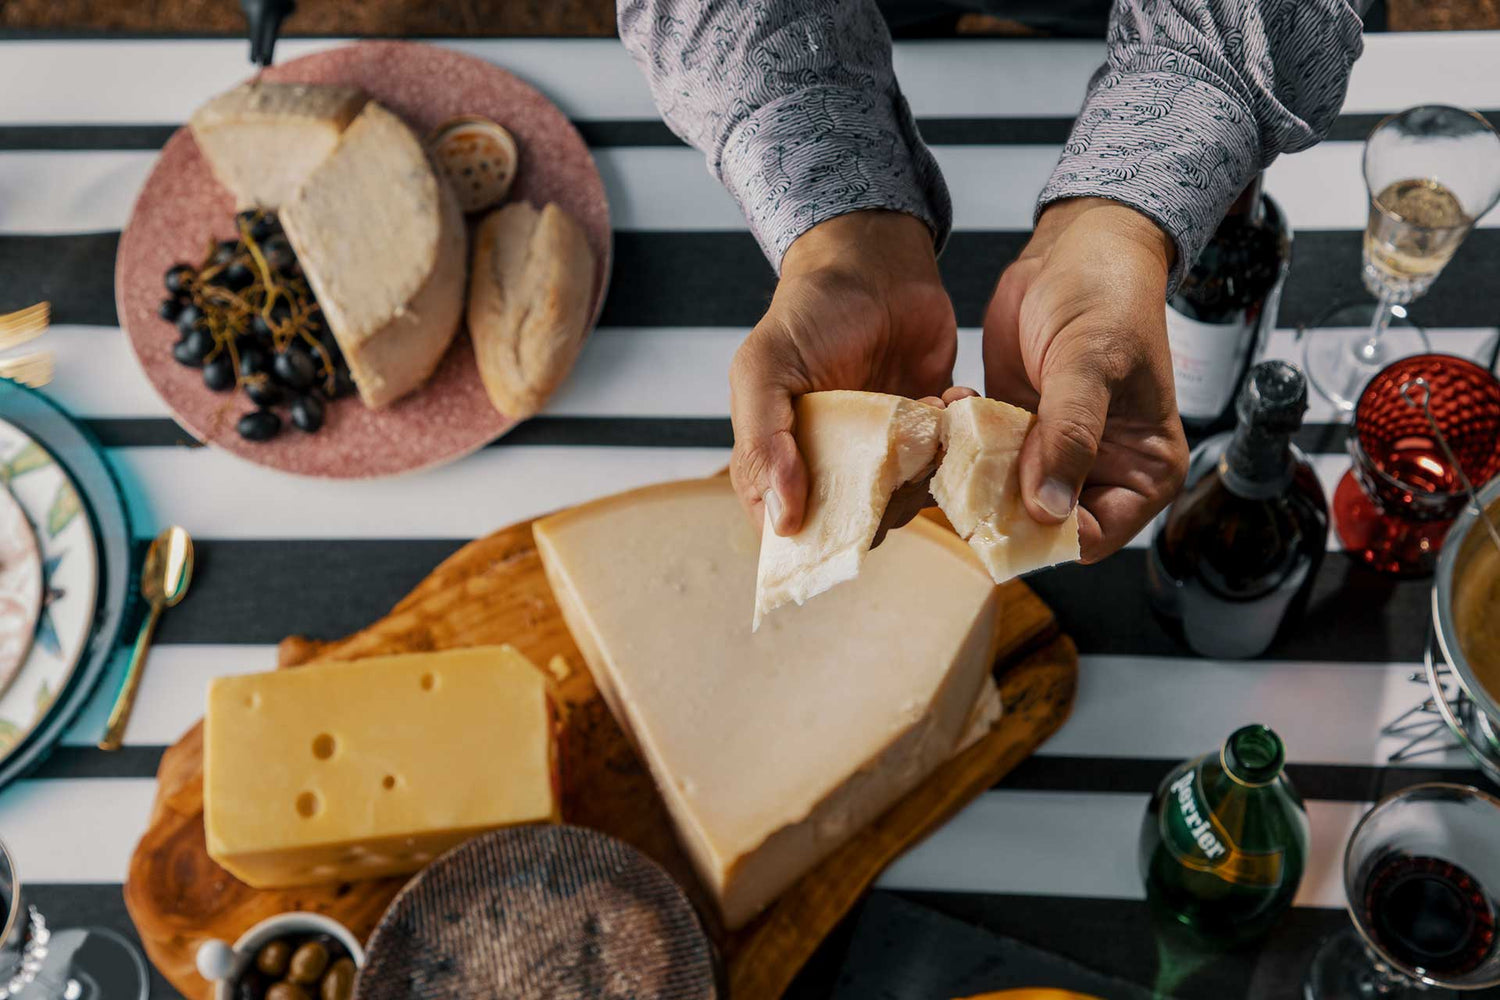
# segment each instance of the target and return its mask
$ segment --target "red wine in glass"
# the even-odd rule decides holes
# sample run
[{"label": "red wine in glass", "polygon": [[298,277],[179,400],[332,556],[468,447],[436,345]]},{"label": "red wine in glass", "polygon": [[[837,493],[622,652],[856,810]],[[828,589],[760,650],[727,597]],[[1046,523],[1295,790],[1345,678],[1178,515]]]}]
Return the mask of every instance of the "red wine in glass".
[{"label": "red wine in glass", "polygon": [[1380,861],[1370,875],[1365,895],[1365,922],[1379,946],[1400,963],[1440,979],[1459,976],[1478,968],[1496,947],[1496,914],[1488,893],[1465,869],[1435,857],[1396,853]]}]

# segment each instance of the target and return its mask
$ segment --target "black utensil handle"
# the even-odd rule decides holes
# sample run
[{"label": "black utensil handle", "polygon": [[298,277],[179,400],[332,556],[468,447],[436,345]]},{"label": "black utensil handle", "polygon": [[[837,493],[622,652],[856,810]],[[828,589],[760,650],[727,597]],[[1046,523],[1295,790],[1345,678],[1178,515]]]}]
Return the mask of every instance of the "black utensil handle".
[{"label": "black utensil handle", "polygon": [[246,16],[248,27],[247,31],[251,45],[251,61],[262,67],[270,65],[273,60],[274,47],[283,21],[295,11],[295,0],[240,0],[240,4]]}]

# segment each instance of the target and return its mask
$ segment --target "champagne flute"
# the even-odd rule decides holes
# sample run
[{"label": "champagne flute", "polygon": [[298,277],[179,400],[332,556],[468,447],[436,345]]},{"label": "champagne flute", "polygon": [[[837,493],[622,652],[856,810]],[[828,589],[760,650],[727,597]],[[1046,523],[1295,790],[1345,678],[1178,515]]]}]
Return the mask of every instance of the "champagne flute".
[{"label": "champagne flute", "polygon": [[[1426,293],[1476,223],[1500,198],[1500,134],[1477,112],[1443,105],[1421,105],[1386,118],[1375,127],[1364,145],[1363,170],[1369,198],[1369,216],[1363,242],[1362,279],[1376,302],[1337,308],[1316,322],[1304,336],[1304,367],[1313,385],[1341,410],[1352,410],[1366,382],[1393,360],[1431,350],[1425,331],[1405,320],[1405,306]],[[1364,328],[1360,336],[1351,338],[1346,331],[1352,326]]]}]

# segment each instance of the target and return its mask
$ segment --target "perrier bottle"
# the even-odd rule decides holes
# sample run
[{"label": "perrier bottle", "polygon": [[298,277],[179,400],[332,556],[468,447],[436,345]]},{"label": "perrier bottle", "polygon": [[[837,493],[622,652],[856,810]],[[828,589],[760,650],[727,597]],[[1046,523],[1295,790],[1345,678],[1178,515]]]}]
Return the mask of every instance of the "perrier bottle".
[{"label": "perrier bottle", "polygon": [[1283,773],[1284,749],[1279,737],[1265,725],[1248,725],[1232,733],[1219,751],[1181,764],[1164,779],[1146,809],[1139,845],[1139,863],[1153,913],[1186,926],[1203,944],[1230,947],[1263,935],[1290,905],[1302,877],[1308,845],[1308,822],[1302,800]]}]

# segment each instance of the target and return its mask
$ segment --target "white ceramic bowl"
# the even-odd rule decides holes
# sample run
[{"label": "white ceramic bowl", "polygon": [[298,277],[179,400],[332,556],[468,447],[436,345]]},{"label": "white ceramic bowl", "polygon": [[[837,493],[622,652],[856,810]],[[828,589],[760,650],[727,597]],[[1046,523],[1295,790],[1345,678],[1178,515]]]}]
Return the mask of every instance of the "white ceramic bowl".
[{"label": "white ceramic bowl", "polygon": [[271,917],[250,928],[231,946],[218,939],[205,941],[196,952],[196,965],[201,976],[215,984],[214,1000],[233,1000],[232,987],[237,978],[250,963],[261,946],[274,939],[288,935],[325,933],[337,940],[347,949],[358,969],[366,963],[363,948],[352,932],[332,918],[311,912],[288,912]]}]

